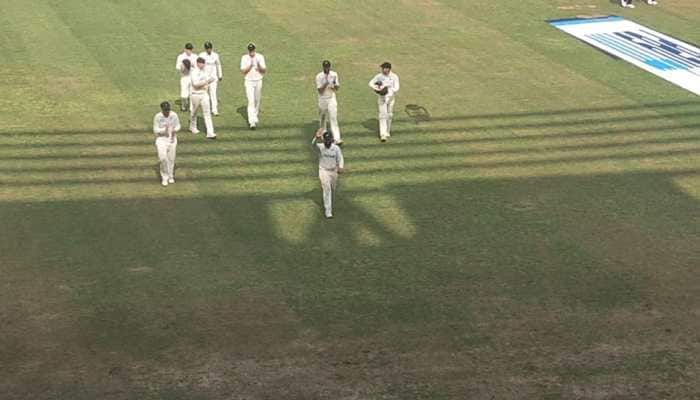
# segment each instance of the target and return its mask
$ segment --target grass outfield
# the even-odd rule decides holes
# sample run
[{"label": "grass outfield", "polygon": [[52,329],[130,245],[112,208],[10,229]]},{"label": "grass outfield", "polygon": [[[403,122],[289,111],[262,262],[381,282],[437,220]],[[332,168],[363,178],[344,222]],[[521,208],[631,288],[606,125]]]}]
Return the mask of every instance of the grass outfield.
[{"label": "grass outfield", "polygon": [[[693,0],[677,0],[627,11],[606,0],[429,1],[244,1],[31,0],[4,2],[0,16],[0,62],[3,72],[0,137],[0,399],[32,399],[688,399],[700,397],[700,132],[700,100],[694,95],[579,42],[544,23],[549,18],[616,13],[690,42],[700,42],[700,4]],[[160,101],[179,97],[174,61],[186,40],[199,47],[209,39],[222,56],[224,72],[216,143],[183,131],[179,138],[175,186],[160,187],[150,123]],[[339,109],[348,173],[342,176],[333,221],[323,220],[315,154],[309,143],[317,118],[313,78],[328,57],[340,75]],[[252,39],[268,62],[259,130],[249,131],[239,110],[246,103],[237,60]],[[376,133],[376,98],[366,85],[384,60],[392,61],[402,81],[391,142],[380,145]],[[404,110],[408,104],[426,108],[432,119],[420,122]]]}]

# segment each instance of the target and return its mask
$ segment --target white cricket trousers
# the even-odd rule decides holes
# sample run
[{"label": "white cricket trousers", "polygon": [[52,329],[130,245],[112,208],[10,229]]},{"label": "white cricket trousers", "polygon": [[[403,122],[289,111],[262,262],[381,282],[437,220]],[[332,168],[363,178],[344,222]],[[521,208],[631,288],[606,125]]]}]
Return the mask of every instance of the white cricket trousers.
[{"label": "white cricket trousers", "polygon": [[215,137],[215,136],[211,112],[211,107],[209,95],[205,93],[193,93],[190,97],[191,106],[190,111],[190,131],[197,131],[197,110],[201,107],[205,122],[207,137]]},{"label": "white cricket trousers", "polygon": [[160,174],[162,179],[174,179],[174,168],[176,155],[177,139],[176,137],[172,143],[169,137],[158,137],[155,143],[157,150],[158,158],[160,162]]},{"label": "white cricket trousers", "polygon": [[190,76],[188,75],[181,76],[180,83],[180,97],[181,99],[185,99],[189,97],[190,95],[190,87],[191,83]]},{"label": "white cricket trousers", "polygon": [[215,80],[209,84],[208,89],[211,105],[211,109],[212,113],[217,114],[218,114],[218,80]]},{"label": "white cricket trousers", "polygon": [[329,98],[319,98],[319,102],[318,107],[319,107],[320,127],[325,129],[330,122],[330,128],[336,143],[341,142],[341,138],[337,115],[338,115],[337,107],[337,101],[335,97]]},{"label": "white cricket trousers", "polygon": [[393,116],[393,111],[395,100],[395,96],[379,96],[378,99],[379,121],[379,128],[380,138],[384,139],[390,136],[391,127]]},{"label": "white cricket trousers", "polygon": [[245,80],[245,87],[246,95],[248,102],[247,108],[248,122],[251,126],[257,125],[259,121],[258,116],[260,108],[263,80]]},{"label": "white cricket trousers", "polygon": [[321,183],[323,194],[323,202],[325,210],[326,216],[331,215],[332,213],[332,201],[333,193],[336,188],[338,176],[337,170],[330,170],[319,168],[319,178]]}]

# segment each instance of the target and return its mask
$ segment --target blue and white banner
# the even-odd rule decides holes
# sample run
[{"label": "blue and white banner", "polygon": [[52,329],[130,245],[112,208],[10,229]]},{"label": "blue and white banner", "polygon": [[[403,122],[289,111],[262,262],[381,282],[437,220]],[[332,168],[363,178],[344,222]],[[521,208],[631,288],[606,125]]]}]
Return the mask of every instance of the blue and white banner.
[{"label": "blue and white banner", "polygon": [[636,23],[617,16],[609,16],[600,18],[580,19],[571,19],[548,21],[551,25],[592,45],[614,56],[624,60],[696,94],[700,96],[700,49],[694,46],[663,34]]}]

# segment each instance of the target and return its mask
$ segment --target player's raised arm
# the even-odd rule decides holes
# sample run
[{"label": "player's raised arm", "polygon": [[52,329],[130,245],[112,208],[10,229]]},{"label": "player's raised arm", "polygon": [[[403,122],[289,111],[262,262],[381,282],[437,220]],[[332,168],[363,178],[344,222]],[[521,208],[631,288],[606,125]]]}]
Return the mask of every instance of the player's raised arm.
[{"label": "player's raised arm", "polygon": [[326,129],[322,127],[318,129],[317,130],[314,135],[311,143],[314,144],[320,139],[321,139],[323,134],[325,130]]}]

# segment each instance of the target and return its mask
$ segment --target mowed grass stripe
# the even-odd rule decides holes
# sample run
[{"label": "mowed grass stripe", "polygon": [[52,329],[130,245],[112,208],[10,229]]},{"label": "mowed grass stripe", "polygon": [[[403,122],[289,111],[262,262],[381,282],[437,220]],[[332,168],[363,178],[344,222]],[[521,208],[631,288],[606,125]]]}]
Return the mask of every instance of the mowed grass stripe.
[{"label": "mowed grass stripe", "polygon": [[[565,128],[585,125],[605,128],[623,123],[630,125],[671,119],[681,121],[698,116],[692,109],[667,112],[660,114],[650,109],[638,114],[626,113],[618,115],[593,115],[589,117],[577,113],[576,118],[561,116],[558,110],[542,113],[550,116],[545,119],[534,119],[531,115],[513,116],[504,115],[500,118],[459,115],[432,119],[428,122],[416,123],[411,129],[407,127],[407,121],[396,122],[397,132],[405,133],[407,129],[411,132],[423,131],[428,135],[435,132],[440,132],[447,128],[462,129],[466,132],[482,130],[498,130],[531,129],[536,128],[544,130]],[[68,146],[74,144],[83,144],[85,139],[78,140],[83,135],[92,136],[87,144],[109,143],[110,136],[114,143],[120,142],[117,138],[131,137],[139,135],[145,140],[153,136],[146,130],[111,129],[106,130],[63,132],[37,132],[7,133],[0,135],[0,143],[4,148],[37,142],[37,147],[44,145]],[[310,124],[295,126],[285,125],[277,127],[266,127],[264,132],[251,133],[236,126],[218,126],[218,131],[223,133],[221,141],[237,140],[242,141],[248,140],[255,141],[265,140],[272,141],[279,139],[294,138],[301,140],[308,139],[315,127]],[[371,134],[377,121],[371,119],[363,122],[355,121],[345,121],[342,126],[350,138]],[[187,115],[183,115],[181,123],[183,128],[178,136],[188,136]],[[358,125],[363,125],[364,130],[358,130]],[[289,129],[298,127],[298,131]]]},{"label": "mowed grass stripe", "polygon": [[[529,157],[538,153],[548,153],[565,152],[569,154],[604,149],[615,151],[620,151],[626,148],[633,150],[643,149],[648,150],[661,146],[674,146],[700,142],[700,135],[691,135],[668,136],[662,139],[633,138],[611,142],[600,142],[592,140],[585,143],[561,144],[557,142],[551,143],[537,143],[537,146],[511,146],[510,143],[493,145],[491,150],[461,146],[457,143],[448,141],[440,145],[427,143],[419,146],[393,146],[380,154],[366,154],[353,158],[352,163],[376,160],[391,161],[433,159],[448,155],[469,157],[494,158],[524,155]],[[88,170],[107,170],[120,171],[149,169],[156,161],[151,154],[144,153],[145,157],[138,157],[138,154],[130,153],[128,163],[124,162],[122,151],[100,154],[95,163],[85,159],[95,159],[95,157],[39,157],[27,159],[16,159],[12,166],[0,167],[1,173],[67,173]],[[294,164],[315,165],[304,151],[291,153],[285,149],[235,150],[227,149],[214,152],[208,149],[202,152],[184,152],[180,156],[196,156],[179,161],[190,167],[210,168],[220,166],[243,167],[261,165]]]},{"label": "mowed grass stripe", "polygon": [[[676,168],[693,168],[693,163],[677,163],[678,159],[695,154],[700,150],[700,143],[692,147],[682,143],[653,146],[644,151],[625,149],[614,151],[608,149],[579,152],[567,152],[547,151],[536,155],[528,154],[498,158],[489,157],[482,161],[479,157],[466,157],[460,154],[431,156],[426,158],[412,158],[394,159],[391,166],[387,166],[385,160],[373,161],[361,161],[352,164],[352,176],[375,175],[393,173],[402,173],[401,183],[410,185],[413,174],[424,174],[433,172],[437,175],[446,170],[452,171],[450,175],[441,175],[436,181],[452,180],[458,178],[453,175],[464,176],[477,176],[473,170],[495,170],[512,168],[549,167],[557,174],[563,164],[591,165],[596,163],[640,165],[676,161]],[[28,180],[18,176],[6,176],[0,182],[5,188],[28,186],[68,186],[96,184],[148,182],[157,182],[155,170],[124,171],[117,169],[99,169],[74,173],[50,174],[35,176]],[[254,168],[241,169],[235,164],[197,168],[187,168],[184,175],[189,179],[204,182],[217,181],[235,183],[244,180],[295,179],[314,176],[314,169],[306,164],[296,164],[278,165],[270,162]]]},{"label": "mowed grass stripe", "polygon": [[[342,193],[339,198],[352,201],[353,196],[365,193],[384,193],[389,187],[399,186],[426,185],[442,183],[453,184],[463,181],[483,181],[510,179],[583,177],[626,174],[667,174],[678,177],[699,175],[700,171],[694,163],[694,152],[680,151],[612,158],[595,158],[580,160],[551,160],[542,164],[530,163],[526,168],[520,163],[499,168],[491,166],[475,166],[465,169],[463,164],[433,166],[429,168],[384,168],[380,171],[372,171],[370,175],[376,177],[371,180],[358,180],[351,176],[364,174],[351,172],[342,177]],[[225,196],[234,199],[241,196],[263,196],[268,199],[280,199],[297,200],[304,198],[319,199],[318,184],[314,173],[310,171],[307,179],[299,181],[284,175],[269,175],[264,177],[232,179],[230,174],[221,178],[193,178],[189,170],[177,170],[178,183],[174,186],[164,189],[160,185],[154,168],[152,176],[126,182],[117,180],[95,180],[91,182],[64,182],[60,184],[28,185],[10,185],[0,190],[0,201],[8,204],[23,203],[40,203],[62,201],[99,201],[119,199],[175,199],[198,198],[204,193],[215,196]],[[310,199],[309,206],[315,207]]]},{"label": "mowed grass stripe", "polygon": [[[420,130],[414,133],[397,129],[395,143],[380,146],[373,137],[358,138],[356,144],[349,145],[346,151],[357,153],[348,159],[361,160],[370,157],[391,157],[398,152],[404,155],[462,151],[465,146],[469,147],[468,154],[483,155],[507,153],[524,149],[566,149],[577,150],[575,148],[628,146],[637,143],[641,145],[688,140],[698,136],[684,132],[696,128],[697,124],[649,126],[648,122],[645,129],[630,126],[620,129],[597,127],[591,130],[573,131],[554,129],[552,133],[543,133],[540,129],[526,128],[522,131],[506,130],[507,135],[489,135],[487,126],[479,130],[483,134],[471,135],[465,133],[463,128],[453,129],[435,129],[436,133],[429,135]],[[273,154],[282,161],[299,157],[312,161],[310,141],[295,137],[292,141],[274,141],[224,138],[216,142],[206,141],[202,138],[184,134],[184,140],[181,136],[178,152],[179,156],[230,156],[232,160],[264,157]],[[151,140],[143,139],[133,143],[103,144],[98,141],[89,145],[71,143],[54,146],[10,145],[0,153],[6,162],[51,160],[64,161],[72,159],[105,159],[119,157],[155,156]],[[504,129],[500,128],[493,129],[499,132]]]}]

